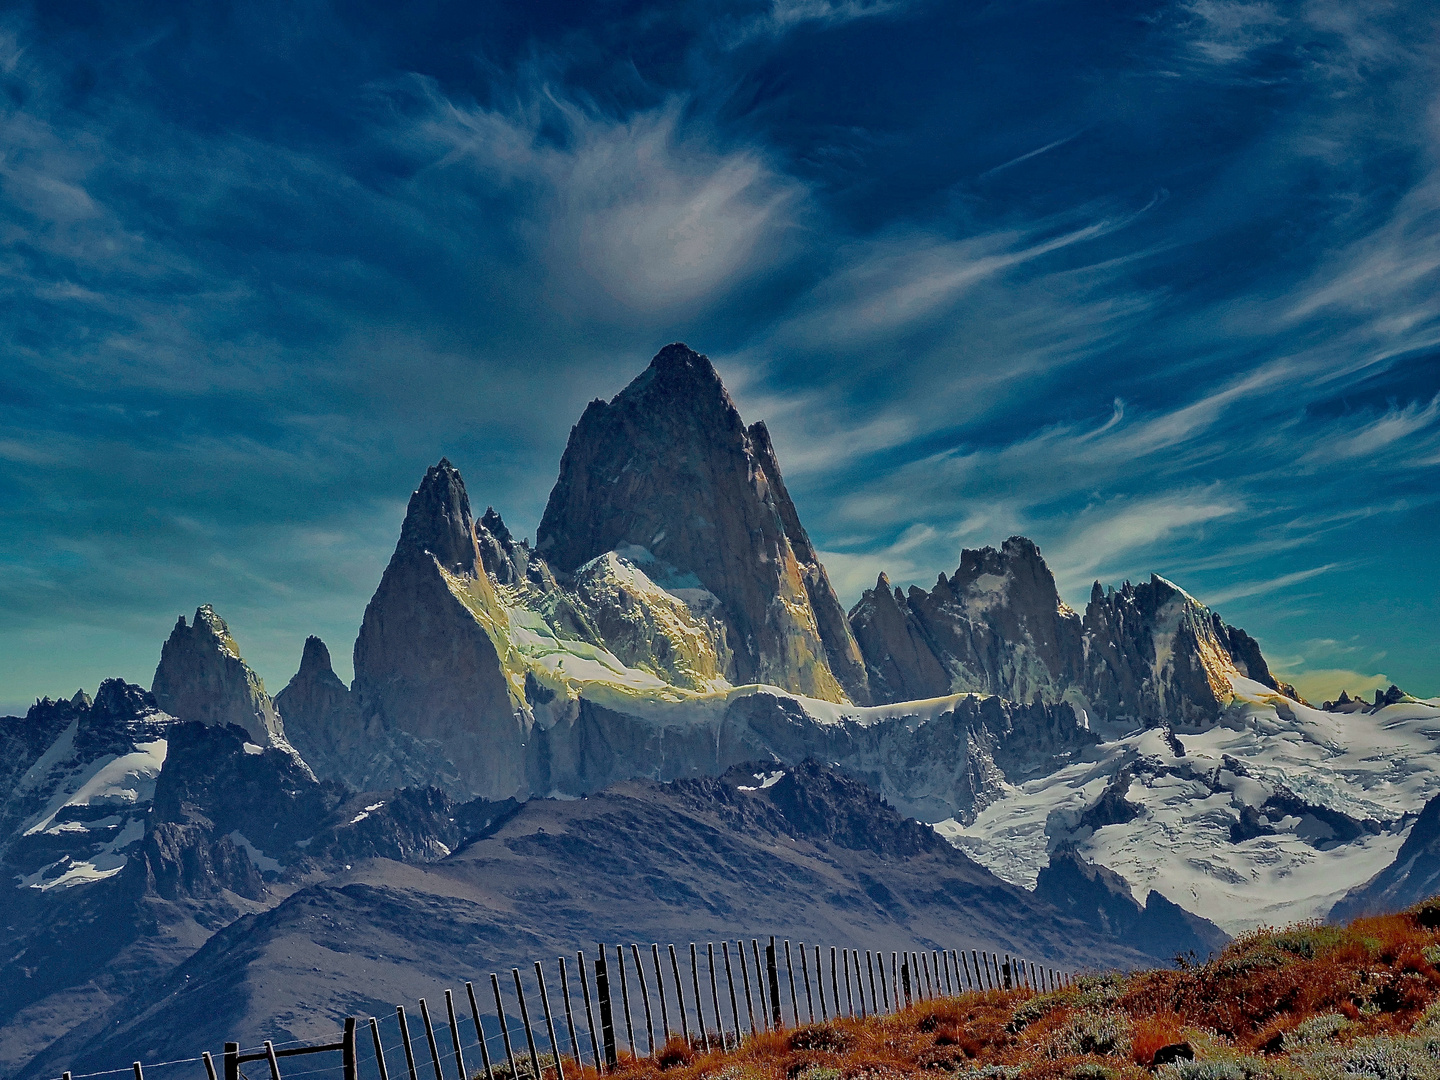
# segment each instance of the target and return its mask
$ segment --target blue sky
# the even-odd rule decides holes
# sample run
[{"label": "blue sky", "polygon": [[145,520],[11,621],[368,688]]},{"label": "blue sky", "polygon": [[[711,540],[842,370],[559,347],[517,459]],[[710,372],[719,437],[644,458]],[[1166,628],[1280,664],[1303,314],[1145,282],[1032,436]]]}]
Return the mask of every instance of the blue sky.
[{"label": "blue sky", "polygon": [[274,692],[293,674],[306,633],[325,636],[343,678],[358,622],[396,538],[405,500],[426,466],[446,454],[461,468],[477,506],[495,505],[519,535],[535,529],[569,429],[588,399],[614,395],[665,342],[683,340],[714,358],[747,418],[769,421],[792,494],[847,604],[879,572],[925,585],[957,566],[959,549],[1031,535],[1078,607],[1091,583],[1167,575],[1257,636],[1274,664],[1313,695],[1393,680],[1422,695],[1440,694],[1440,159],[1436,5],[1355,1],[1146,3],[785,0],[745,3],[163,3],[11,5],[0,29],[0,702],[13,705],[118,675],[147,684],[175,615],[214,603]]}]

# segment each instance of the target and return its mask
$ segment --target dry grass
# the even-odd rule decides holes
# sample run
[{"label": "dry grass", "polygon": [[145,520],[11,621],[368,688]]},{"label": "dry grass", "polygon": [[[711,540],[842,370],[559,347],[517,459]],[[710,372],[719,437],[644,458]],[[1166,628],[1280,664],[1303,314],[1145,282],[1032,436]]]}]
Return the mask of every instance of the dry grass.
[{"label": "dry grass", "polygon": [[[1249,934],[1204,965],[1083,977],[1067,990],[1045,994],[986,992],[923,1003],[895,1016],[845,1019],[759,1036],[732,1051],[707,1053],[674,1039],[655,1060],[623,1058],[614,1075],[624,1080],[889,1080],[904,1077],[958,1077],[967,1080],[1119,1080],[1157,1075],[1164,1080],[1295,1080],[1312,1077],[1346,1080],[1440,1080],[1440,902],[1439,898],[1402,914],[1356,921],[1347,928],[1310,924]],[[597,1080],[592,1069],[581,1080]]]}]

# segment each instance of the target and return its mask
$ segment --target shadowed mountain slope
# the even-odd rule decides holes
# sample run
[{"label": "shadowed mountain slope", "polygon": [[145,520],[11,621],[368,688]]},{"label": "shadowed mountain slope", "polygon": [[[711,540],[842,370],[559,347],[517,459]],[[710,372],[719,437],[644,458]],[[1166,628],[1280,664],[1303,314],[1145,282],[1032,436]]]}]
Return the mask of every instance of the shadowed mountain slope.
[{"label": "shadowed mountain slope", "polygon": [[863,785],[809,761],[793,769],[737,768],[723,776],[661,784],[634,780],[584,800],[527,802],[512,818],[446,860],[421,868],[378,859],[301,890],[270,911],[236,922],[159,983],[97,1019],[88,1041],[36,1059],[23,1076],[107,1067],[114,1062],[184,1057],[232,1038],[280,1040],[328,1035],[343,1014],[370,1014],[514,966],[594,947],[594,942],[700,942],[773,933],[797,941],[871,949],[933,945],[994,947],[1069,967],[1143,964],[1144,957],[994,877],[918,823],[900,818]]}]

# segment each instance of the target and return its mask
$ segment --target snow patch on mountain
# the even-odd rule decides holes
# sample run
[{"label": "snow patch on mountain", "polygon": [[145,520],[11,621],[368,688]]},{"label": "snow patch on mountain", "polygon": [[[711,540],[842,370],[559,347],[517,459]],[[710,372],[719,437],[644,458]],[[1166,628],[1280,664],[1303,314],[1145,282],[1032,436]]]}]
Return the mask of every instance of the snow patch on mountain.
[{"label": "snow patch on mountain", "polygon": [[1070,843],[1081,855],[1122,875],[1140,895],[1152,888],[1217,922],[1232,935],[1262,924],[1323,917],[1340,896],[1393,862],[1414,815],[1440,786],[1440,703],[1416,702],[1386,706],[1374,714],[1335,715],[1296,702],[1253,680],[1234,676],[1232,701],[1218,724],[1193,732],[1152,729],[1119,734],[1096,747],[1085,759],[1021,784],[1008,784],[968,827],[952,819],[936,824],[942,835],[1005,879],[1030,888],[1056,847]]}]

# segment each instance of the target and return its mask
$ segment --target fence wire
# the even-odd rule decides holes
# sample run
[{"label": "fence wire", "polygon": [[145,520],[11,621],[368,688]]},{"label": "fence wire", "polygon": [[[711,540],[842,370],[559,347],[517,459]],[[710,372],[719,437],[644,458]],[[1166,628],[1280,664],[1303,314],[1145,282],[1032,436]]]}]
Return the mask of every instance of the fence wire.
[{"label": "fence wire", "polygon": [[[461,1058],[467,1079],[484,1076],[484,1064],[517,1080],[524,1074],[539,1080],[552,1068],[561,1080],[566,1062],[605,1070],[627,1048],[633,1058],[650,1057],[676,1036],[704,1047],[734,1048],[758,1034],[791,1026],[843,1018],[891,1015],[930,999],[999,989],[1043,993],[1069,987],[1073,974],[990,950],[890,950],[865,950],[853,949],[823,948],[771,937],[762,949],[760,938],[723,942],[717,958],[714,943],[691,943],[689,972],[682,972],[681,955],[670,945],[664,964],[659,945],[651,945],[650,972],[638,944],[600,953],[604,964],[577,951],[578,988],[573,985],[563,957],[557,965],[558,981],[538,983],[514,1001],[522,1016],[514,1019],[505,1005],[501,973],[491,974],[491,991],[502,1007],[491,1012],[478,1008],[484,992],[468,984],[464,995],[451,991],[455,1025],[451,1027],[449,1007],[425,1029],[425,1008],[401,1025],[399,1011],[357,1020],[353,1033],[353,1077],[343,1062],[282,1071],[282,1080],[341,1070],[347,1080],[384,1074],[391,1080],[422,1080],[426,1070],[447,1080]],[[271,1051],[342,1043],[345,1031],[269,1044]],[[136,1072],[132,1067],[64,1075],[53,1080],[90,1080]],[[203,1055],[138,1066],[149,1070],[202,1063]],[[219,1080],[252,1078],[235,1063]],[[373,1021],[377,1038],[365,1039],[361,1028]],[[265,1052],[263,1045],[237,1050],[238,1056]],[[405,1058],[397,1071],[389,1058],[398,1051]],[[567,1054],[558,1044],[563,1033],[571,1047]],[[485,1031],[487,1018],[499,1028],[493,1035]],[[479,1021],[469,1007],[472,990]],[[736,963],[731,963],[730,944],[736,945]],[[722,1002],[730,1004],[728,1028]],[[211,1057],[221,1067],[226,1053]],[[711,1018],[705,1017],[707,988]],[[481,1061],[472,1060],[483,1045]]]}]

